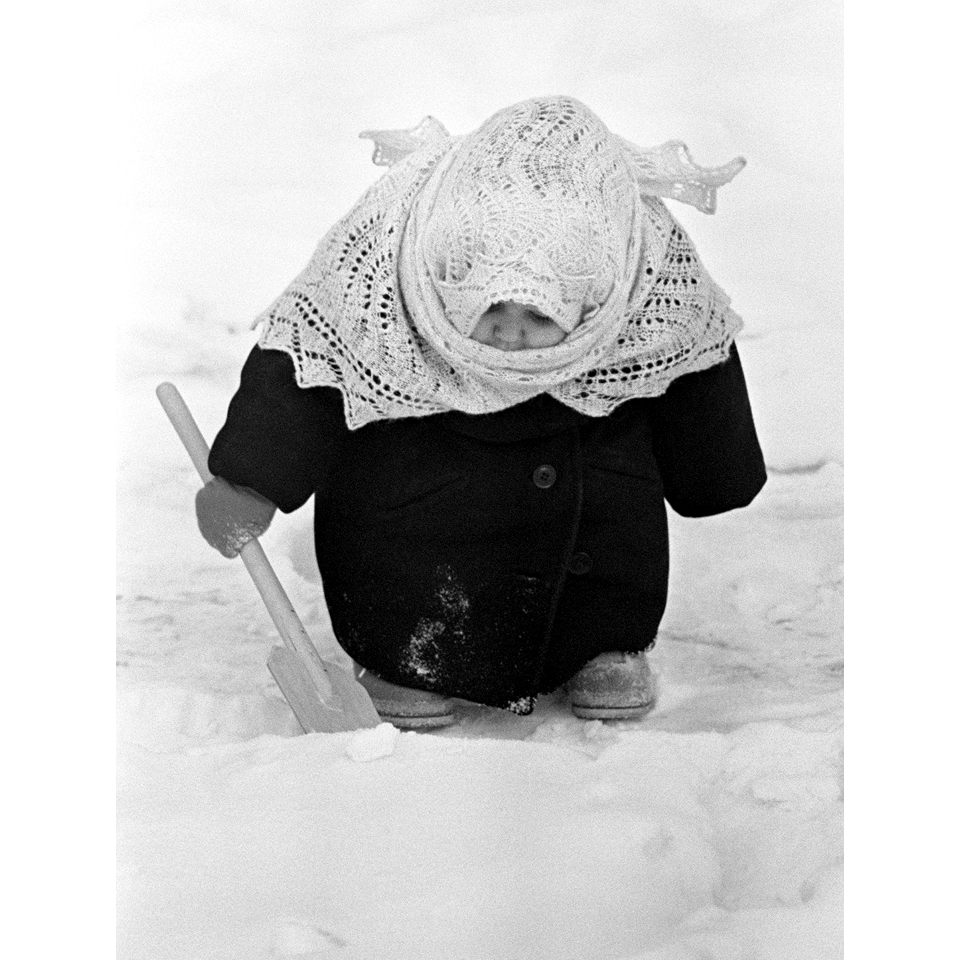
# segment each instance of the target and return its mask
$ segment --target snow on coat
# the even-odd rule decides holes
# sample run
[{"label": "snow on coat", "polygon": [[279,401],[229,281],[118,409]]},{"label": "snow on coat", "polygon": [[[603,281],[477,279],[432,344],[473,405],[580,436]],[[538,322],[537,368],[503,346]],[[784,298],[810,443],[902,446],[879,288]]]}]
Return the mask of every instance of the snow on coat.
[{"label": "snow on coat", "polygon": [[726,363],[678,378],[660,398],[628,400],[607,417],[587,417],[544,395],[495,414],[469,415],[457,412],[372,423],[352,432],[346,428],[339,391],[330,387],[299,388],[288,354],[254,347],[209,459],[210,472],[258,491],[289,513],[315,495],[315,550],[336,638],[355,661],[388,681],[528,713],[537,695],[558,688],[598,653],[611,650],[638,651],[652,647],[666,603],[669,555],[665,501],[684,517],[708,516],[748,505],[767,479],[736,346]]}]

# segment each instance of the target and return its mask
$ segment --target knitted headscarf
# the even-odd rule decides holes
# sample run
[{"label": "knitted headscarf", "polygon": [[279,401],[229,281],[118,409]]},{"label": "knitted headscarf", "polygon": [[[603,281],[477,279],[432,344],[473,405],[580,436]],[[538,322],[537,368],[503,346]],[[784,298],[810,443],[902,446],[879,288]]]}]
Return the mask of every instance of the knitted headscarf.
[{"label": "knitted headscarf", "polygon": [[[350,429],[374,420],[427,415],[452,409],[477,414],[501,410],[544,392],[586,415],[603,416],[627,399],[660,395],[678,376],[723,362],[742,322],[701,264],[690,240],[659,199],[667,196],[713,213],[717,187],[729,181],[745,164],[739,158],[715,170],[698,167],[678,140],[645,152],[611,133],[587,107],[570,97],[542,97],[500,110],[469,136],[453,137],[432,117],[410,130],[365,132],[376,143],[374,162],[391,168],[324,237],[307,267],[256,322],[263,323],[260,347],[284,350],[293,358],[300,387],[330,385],[340,389]],[[492,304],[510,300],[535,307],[568,333],[562,343],[543,349],[506,352],[468,338],[480,317]]]}]

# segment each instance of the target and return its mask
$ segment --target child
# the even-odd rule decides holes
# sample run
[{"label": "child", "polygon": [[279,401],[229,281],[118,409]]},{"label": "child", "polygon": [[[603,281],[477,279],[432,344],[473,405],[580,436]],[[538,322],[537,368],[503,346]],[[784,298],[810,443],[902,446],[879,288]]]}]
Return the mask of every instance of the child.
[{"label": "child", "polygon": [[314,495],[316,553],[333,628],[383,718],[408,729],[454,722],[453,697],[529,713],[538,694],[566,685],[575,715],[603,719],[641,717],[653,706],[654,690],[645,654],[653,645],[668,593],[667,500],[682,516],[706,516],[749,505],[767,479],[734,339],[742,323],[704,269],[686,235],[659,198],[673,197],[712,213],[716,188],[742,169],[742,159],[712,171],[695,166],[679,142],[645,152],[612,134],[586,106],[568,97],[543,97],[505,108],[466,137],[452,137],[431,117],[409,132],[374,132],[376,161],[392,167],[326,235],[307,268],[257,321],[264,325],[209,458],[214,480],[197,495],[198,518],[203,535],[227,557],[266,529],[276,507],[290,513]]}]

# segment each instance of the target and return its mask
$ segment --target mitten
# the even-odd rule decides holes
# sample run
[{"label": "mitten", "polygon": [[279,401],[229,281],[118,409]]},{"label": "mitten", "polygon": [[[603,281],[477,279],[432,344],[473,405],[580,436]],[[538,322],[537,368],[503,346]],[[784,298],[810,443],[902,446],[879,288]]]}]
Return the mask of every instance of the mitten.
[{"label": "mitten", "polygon": [[263,534],[268,529],[277,508],[272,502],[249,488],[233,485],[220,477],[213,477],[196,495],[196,512],[200,531],[207,542],[227,558],[235,558],[248,541]]}]

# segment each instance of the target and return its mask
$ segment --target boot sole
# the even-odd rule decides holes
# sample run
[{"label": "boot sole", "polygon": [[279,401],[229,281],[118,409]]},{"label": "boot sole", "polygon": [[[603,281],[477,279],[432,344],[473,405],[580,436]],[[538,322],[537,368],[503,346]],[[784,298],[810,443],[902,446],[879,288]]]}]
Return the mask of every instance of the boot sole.
[{"label": "boot sole", "polygon": [[381,721],[390,723],[399,729],[412,730],[435,729],[449,726],[455,724],[458,719],[455,713],[422,716],[408,715],[399,715],[391,714],[387,711],[382,712],[378,711]]},{"label": "boot sole", "polygon": [[614,720],[623,719],[641,719],[650,713],[655,705],[654,701],[643,705],[620,707],[609,707],[585,706],[574,704],[570,705],[572,712],[576,717],[584,719]]},{"label": "boot sole", "polygon": [[449,702],[445,703],[411,701],[406,703],[392,699],[374,697],[372,702],[381,720],[392,724],[400,729],[423,729],[444,727],[456,723],[459,718]]}]

